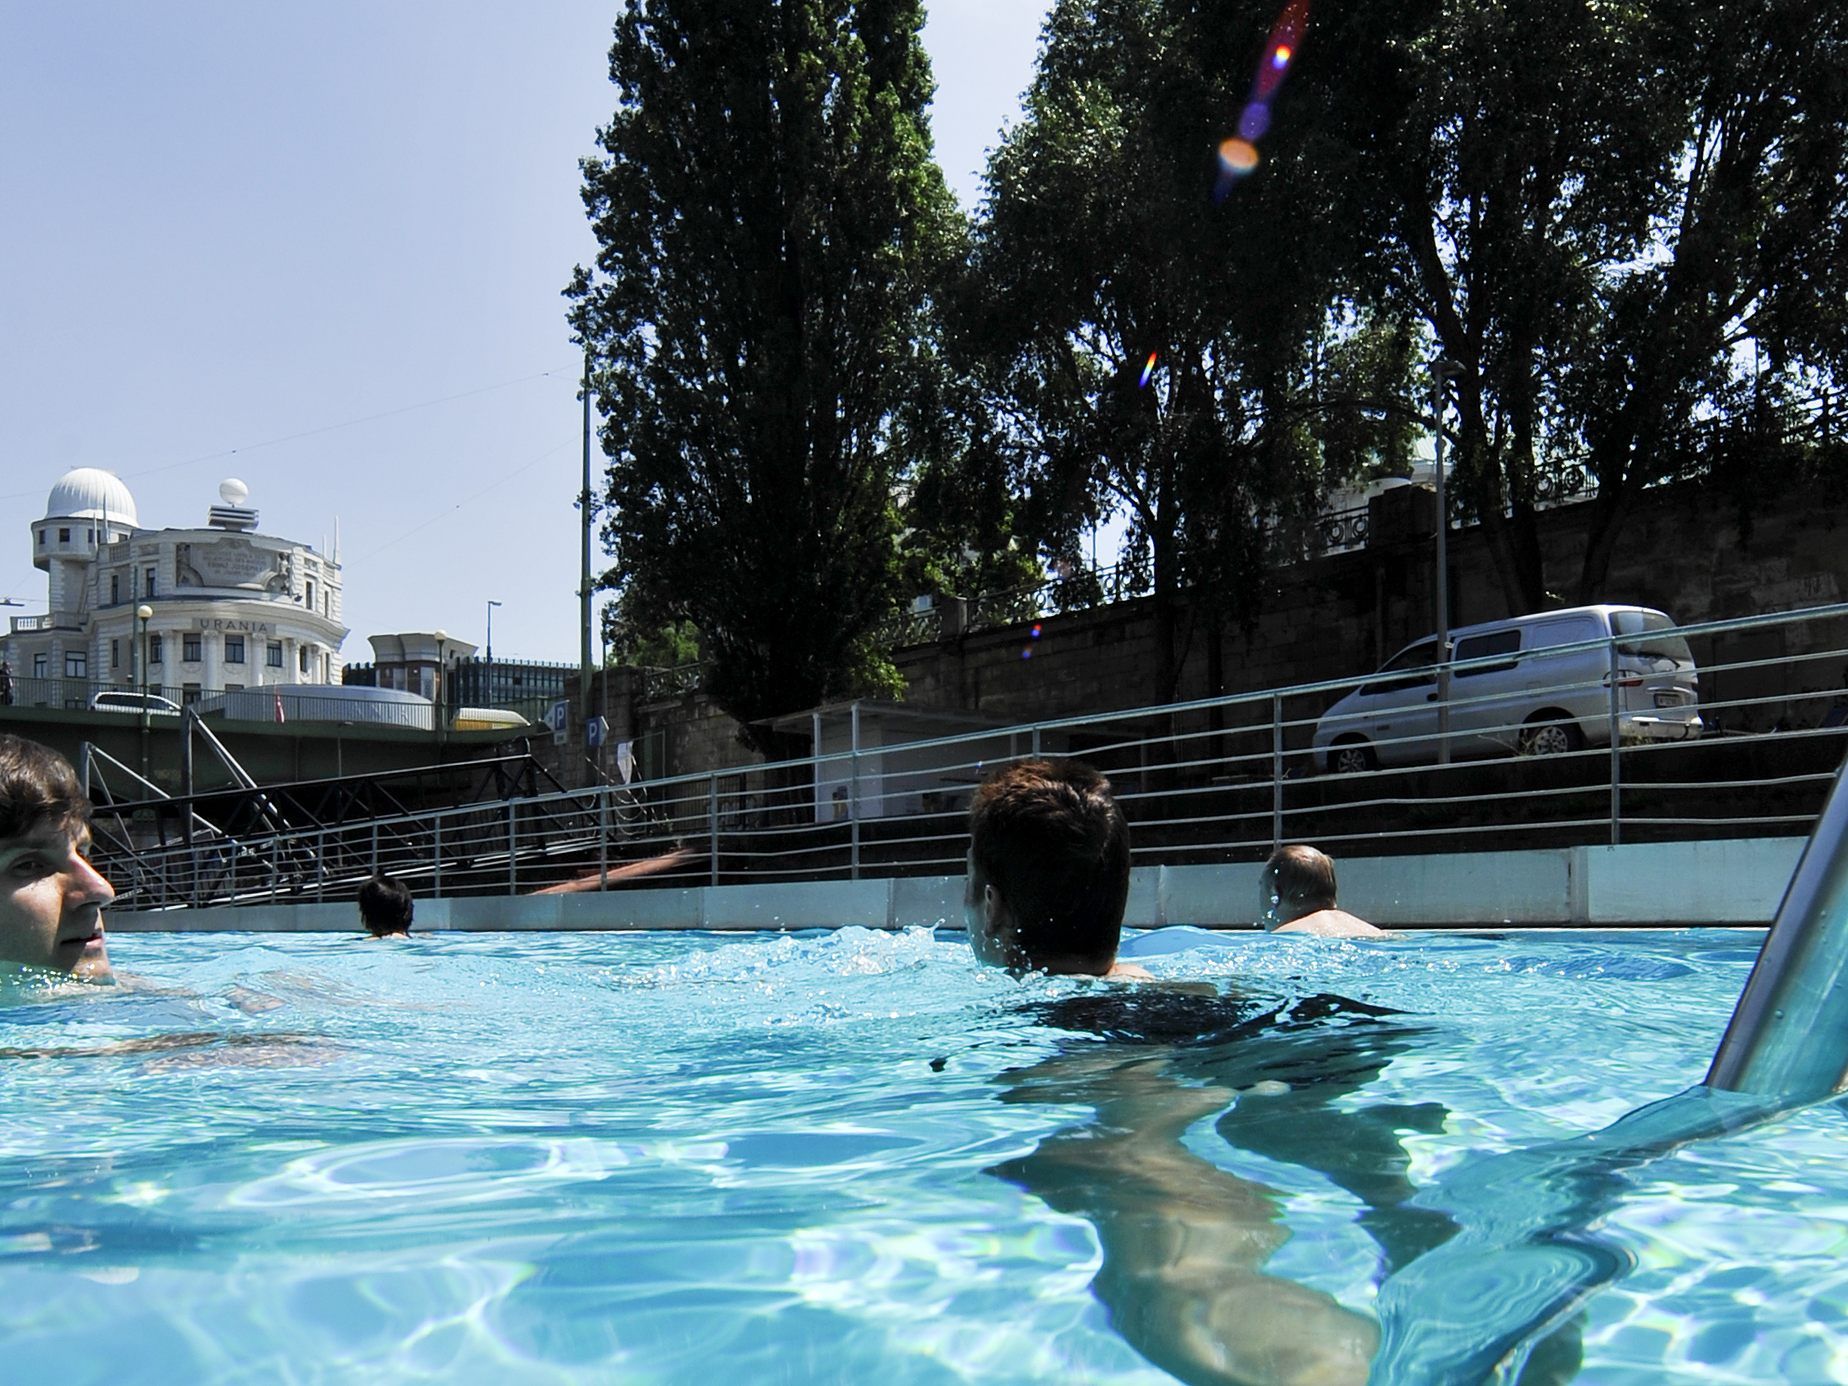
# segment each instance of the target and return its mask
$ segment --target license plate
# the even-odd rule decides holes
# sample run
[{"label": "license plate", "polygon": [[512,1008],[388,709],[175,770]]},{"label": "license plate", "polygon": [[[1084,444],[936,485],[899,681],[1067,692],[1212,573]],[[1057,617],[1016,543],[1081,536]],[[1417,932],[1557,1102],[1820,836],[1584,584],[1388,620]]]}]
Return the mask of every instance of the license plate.
[{"label": "license plate", "polygon": [[1659,690],[1654,693],[1654,703],[1657,708],[1679,707],[1682,703],[1682,696],[1679,691],[1671,690]]}]

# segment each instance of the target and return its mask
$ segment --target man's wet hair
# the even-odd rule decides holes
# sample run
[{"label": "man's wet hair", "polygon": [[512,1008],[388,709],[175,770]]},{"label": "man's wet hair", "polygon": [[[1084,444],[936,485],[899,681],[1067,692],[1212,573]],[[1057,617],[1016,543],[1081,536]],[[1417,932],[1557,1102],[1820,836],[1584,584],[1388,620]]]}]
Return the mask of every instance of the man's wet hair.
[{"label": "man's wet hair", "polygon": [[1290,844],[1278,848],[1269,859],[1265,869],[1273,893],[1279,897],[1279,914],[1285,922],[1315,911],[1335,908],[1337,897],[1336,873],[1332,859],[1314,847],[1303,844]]},{"label": "man's wet hair", "polygon": [[14,838],[29,834],[47,821],[74,837],[88,827],[92,807],[73,768],[64,756],[41,744],[10,734],[0,734],[0,838]]},{"label": "man's wet hair", "polygon": [[413,897],[408,887],[396,878],[383,873],[377,873],[361,885],[358,894],[358,902],[363,922],[374,934],[408,931],[412,923],[414,911]]},{"label": "man's wet hair", "polygon": [[969,815],[972,858],[981,881],[995,888],[1016,923],[1018,942],[1031,963],[1062,956],[1114,961],[1128,892],[1130,857],[1127,822],[1106,778],[1084,762],[1065,759],[1031,759],[1006,766],[983,781],[973,795]]}]

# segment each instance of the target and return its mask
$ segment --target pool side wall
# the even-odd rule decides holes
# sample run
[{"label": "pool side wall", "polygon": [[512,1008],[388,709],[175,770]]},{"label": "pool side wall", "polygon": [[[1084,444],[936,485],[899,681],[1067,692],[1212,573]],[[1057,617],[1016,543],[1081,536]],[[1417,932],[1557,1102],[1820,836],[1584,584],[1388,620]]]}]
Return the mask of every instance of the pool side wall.
[{"label": "pool side wall", "polygon": [[[1341,860],[1338,871],[1342,906],[1376,923],[1394,928],[1603,927],[1770,924],[1799,858],[1806,839],[1780,838]],[[745,931],[857,925],[885,929],[962,923],[962,876],[848,881],[790,882],[541,896],[418,899],[414,928],[426,931],[677,929]],[[1138,929],[1183,924],[1214,928],[1250,928],[1258,910],[1258,864],[1142,867],[1134,869],[1125,923]],[[159,912],[109,911],[111,931],[356,932],[359,926],[354,904],[284,904]]]}]

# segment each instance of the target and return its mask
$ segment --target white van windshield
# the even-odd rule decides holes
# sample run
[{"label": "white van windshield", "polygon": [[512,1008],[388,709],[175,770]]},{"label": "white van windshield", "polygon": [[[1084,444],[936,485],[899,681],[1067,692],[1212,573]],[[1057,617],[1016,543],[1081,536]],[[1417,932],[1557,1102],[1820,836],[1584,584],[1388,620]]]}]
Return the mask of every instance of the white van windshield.
[{"label": "white van windshield", "polygon": [[1619,611],[1612,614],[1612,629],[1618,640],[1618,652],[1644,658],[1668,659],[1681,663],[1692,663],[1691,652],[1685,640],[1677,634],[1672,634],[1674,623],[1662,613],[1643,611]]}]

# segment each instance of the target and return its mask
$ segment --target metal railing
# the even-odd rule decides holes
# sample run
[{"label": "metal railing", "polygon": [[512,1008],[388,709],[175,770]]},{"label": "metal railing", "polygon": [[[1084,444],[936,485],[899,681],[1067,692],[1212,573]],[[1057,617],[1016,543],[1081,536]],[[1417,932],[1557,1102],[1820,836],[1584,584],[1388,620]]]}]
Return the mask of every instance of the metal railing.
[{"label": "metal railing", "polygon": [[[1109,776],[1131,822],[1137,864],[1258,861],[1283,841],[1311,841],[1349,855],[1386,855],[1521,847],[1802,835],[1810,829],[1848,744],[1848,603],[1811,610],[1680,628],[1699,664],[1698,704],[1701,734],[1679,741],[1652,741],[1609,677],[1557,686],[1537,677],[1519,693],[1470,694],[1471,671],[1510,663],[1505,655],[1421,672],[1450,681],[1451,757],[1443,764],[1430,732],[1381,732],[1371,741],[1373,768],[1333,774],[1328,764],[1329,706],[1376,674],[1253,694],[1068,718],[894,745],[883,731],[855,749],[814,758],[510,800],[211,844],[199,862],[164,848],[118,863],[103,843],[104,866],[142,907],[258,899],[342,899],[374,867],[422,881],[419,893],[466,894],[955,873],[962,869],[967,804],[974,787],[993,766],[1032,754],[1081,756]],[[1535,729],[1560,724],[1554,710],[1589,691],[1604,709],[1574,717],[1572,735],[1536,738]],[[1591,652],[1624,681],[1619,638],[1548,650]],[[860,722],[875,722],[879,705],[866,704]]]}]

